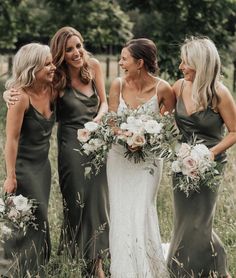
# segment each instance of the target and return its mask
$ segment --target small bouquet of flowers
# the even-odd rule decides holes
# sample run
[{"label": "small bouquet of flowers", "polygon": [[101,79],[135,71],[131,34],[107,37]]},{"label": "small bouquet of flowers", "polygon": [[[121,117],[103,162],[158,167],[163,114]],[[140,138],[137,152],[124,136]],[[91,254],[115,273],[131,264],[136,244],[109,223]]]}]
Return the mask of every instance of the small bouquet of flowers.
[{"label": "small bouquet of flowers", "polygon": [[34,212],[36,208],[36,205],[33,200],[30,200],[22,195],[18,195],[8,194],[0,198],[0,222],[3,222],[3,225],[1,225],[1,231],[4,238],[9,238],[17,234],[17,233],[21,233],[25,234],[27,227],[30,225],[34,226],[35,229],[37,229],[37,225],[34,223],[35,219]]},{"label": "small bouquet of flowers", "polygon": [[[90,156],[90,161],[86,163],[85,172],[85,176],[89,178],[92,173],[98,174],[101,168],[104,164],[106,160],[108,152],[112,146],[114,139],[114,134],[112,129],[109,123],[110,119],[110,113],[104,115],[100,123],[92,122],[92,121],[85,123],[84,128],[82,129],[78,129],[77,138],[81,144],[82,148],[82,152],[89,156]],[[75,149],[78,151],[80,150]]]},{"label": "small bouquet of flowers", "polygon": [[172,163],[172,170],[175,174],[175,178],[177,183],[175,187],[184,192],[188,198],[191,192],[200,190],[200,186],[205,185],[209,187],[214,190],[216,183],[219,179],[219,172],[217,169],[217,163],[212,160],[210,150],[203,144],[199,144],[191,145],[186,143],[182,143],[179,149],[176,154],[176,159]]},{"label": "small bouquet of flowers", "polygon": [[170,159],[173,155],[178,136],[178,132],[175,125],[174,116],[167,112],[162,115],[153,112],[148,109],[127,109],[119,116],[118,114],[115,121],[120,133],[116,137],[116,143],[123,145],[125,149],[125,157],[135,163],[139,163],[142,161],[149,161],[155,165],[155,158],[163,158]]}]

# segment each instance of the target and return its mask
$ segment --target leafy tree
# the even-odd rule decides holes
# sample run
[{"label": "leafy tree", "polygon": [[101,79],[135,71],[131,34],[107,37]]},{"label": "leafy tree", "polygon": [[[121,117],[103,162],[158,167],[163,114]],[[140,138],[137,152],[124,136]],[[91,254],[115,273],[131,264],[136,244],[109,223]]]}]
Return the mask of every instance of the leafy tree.
[{"label": "leafy tree", "polygon": [[[85,2],[80,0],[74,1],[69,0],[65,1],[50,0],[48,1],[52,14],[52,18],[58,18],[59,25],[55,26],[53,33],[60,27],[67,25],[72,26],[80,31],[90,48],[98,48],[103,49],[110,48],[110,46],[119,46],[132,37],[131,28],[132,30],[132,24],[130,21],[128,16],[122,11],[117,3],[112,1],[90,0]],[[66,8],[66,14],[64,11]]]},{"label": "leafy tree", "polygon": [[18,32],[16,19],[17,9],[17,8],[21,1],[7,0],[1,0],[0,7],[0,49],[3,53],[3,49],[6,52],[12,49],[14,49],[14,46],[17,40],[17,36]]},{"label": "leafy tree", "polygon": [[131,29],[133,24],[129,21],[129,17],[120,9],[120,7],[116,2],[103,0],[89,0],[85,1],[79,0],[45,0],[41,1],[33,0],[1,0],[0,13],[0,23],[1,37],[0,48],[5,51],[8,49],[13,50],[18,48],[22,45],[29,42],[36,41],[44,43],[48,43],[50,39],[57,29],[63,26],[71,26],[79,30],[82,34],[89,47],[95,49],[108,50],[112,47],[122,45],[124,41],[132,37]]},{"label": "leafy tree", "polygon": [[[140,19],[138,24],[134,23],[134,27],[133,31],[135,36],[147,36],[157,42],[160,56],[160,63],[161,69],[169,74],[171,78],[175,78],[180,74],[177,70],[179,61],[179,45],[182,43],[186,36],[195,35],[202,35],[210,37],[216,44],[222,55],[226,53],[233,37],[231,37],[235,34],[236,0],[152,0],[148,1],[136,0],[119,0],[120,5],[127,9],[136,10],[136,14],[138,9],[139,16],[135,17]],[[148,23],[150,23],[150,28],[148,28]],[[130,18],[134,20],[136,18]]]}]

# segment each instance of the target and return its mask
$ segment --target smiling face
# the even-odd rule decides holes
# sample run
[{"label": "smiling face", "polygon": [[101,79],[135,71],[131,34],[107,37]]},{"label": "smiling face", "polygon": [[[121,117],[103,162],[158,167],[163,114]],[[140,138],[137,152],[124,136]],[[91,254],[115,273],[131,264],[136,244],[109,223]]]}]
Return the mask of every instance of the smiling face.
[{"label": "smiling face", "polygon": [[120,67],[124,70],[126,76],[128,75],[130,76],[137,75],[138,71],[138,64],[136,60],[131,56],[131,54],[127,48],[123,48],[121,52],[121,55],[119,63]]},{"label": "smiling face", "polygon": [[69,68],[76,68],[78,69],[82,67],[84,62],[83,59],[84,54],[83,45],[79,37],[74,35],[67,40],[65,48],[65,55],[64,59],[66,63]]},{"label": "smiling face", "polygon": [[179,69],[183,72],[184,78],[187,81],[193,82],[195,78],[196,72],[196,71],[189,66],[185,61],[186,60],[182,59],[180,65],[179,64]]},{"label": "smiling face", "polygon": [[37,81],[38,82],[47,83],[51,83],[53,79],[55,71],[56,68],[52,62],[52,58],[51,53],[46,59],[44,66],[40,70],[35,73],[35,77]]}]

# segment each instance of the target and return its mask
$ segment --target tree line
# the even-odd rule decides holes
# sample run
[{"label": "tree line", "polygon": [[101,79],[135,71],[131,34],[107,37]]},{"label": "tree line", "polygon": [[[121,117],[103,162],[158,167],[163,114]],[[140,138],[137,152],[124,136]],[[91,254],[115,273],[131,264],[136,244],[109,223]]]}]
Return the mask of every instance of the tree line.
[{"label": "tree line", "polygon": [[121,47],[127,40],[137,37],[148,37],[156,42],[159,50],[159,62],[161,70],[167,73],[170,78],[174,78],[178,77],[178,71],[176,71],[179,61],[179,46],[187,36],[196,35],[202,35],[210,37],[216,44],[224,61],[236,62],[236,0],[150,0],[148,1],[138,0],[43,0],[39,1],[35,0],[1,0],[0,7],[0,53],[13,53],[23,44],[34,41],[45,43],[49,43],[50,39],[57,29],[63,26],[72,26],[81,32],[85,40],[85,47],[92,52],[97,53],[115,54],[120,52]]}]

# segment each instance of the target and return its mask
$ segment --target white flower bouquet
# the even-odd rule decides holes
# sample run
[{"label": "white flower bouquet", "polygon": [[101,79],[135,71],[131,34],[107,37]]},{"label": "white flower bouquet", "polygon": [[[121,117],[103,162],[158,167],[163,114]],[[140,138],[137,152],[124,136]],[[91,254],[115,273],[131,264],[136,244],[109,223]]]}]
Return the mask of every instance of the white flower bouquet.
[{"label": "white flower bouquet", "polygon": [[[106,160],[108,152],[112,146],[114,139],[114,134],[112,129],[109,123],[110,119],[109,113],[103,116],[100,123],[92,122],[88,122],[85,124],[83,129],[78,129],[77,138],[81,144],[82,152],[89,156],[90,156],[90,161],[86,163],[85,168],[85,176],[89,177],[93,173],[98,174],[101,168],[104,164]],[[75,150],[79,151],[78,149]]]},{"label": "white flower bouquet", "polygon": [[140,109],[136,110],[132,109],[126,109],[121,116],[117,115],[115,119],[116,125],[119,130],[118,134],[116,137],[116,143],[123,145],[125,149],[124,155],[130,160],[136,163],[140,163],[142,161],[149,161],[150,163],[155,165],[155,159],[159,158],[163,158],[170,159],[173,155],[178,136],[178,132],[174,121],[174,117],[172,114],[166,113],[163,115],[158,114],[148,110],[149,109]]},{"label": "white flower bouquet", "polygon": [[34,201],[27,198],[21,195],[17,195],[8,194],[0,198],[0,221],[4,223],[1,227],[1,231],[4,238],[9,238],[17,234],[17,233],[21,233],[25,234],[26,230],[29,225],[33,225],[36,230],[38,226],[34,223],[35,219],[34,212],[36,208],[36,205]]},{"label": "white flower bouquet", "polygon": [[182,143],[179,149],[176,153],[176,159],[172,163],[172,170],[175,174],[175,178],[177,183],[175,187],[184,192],[188,198],[191,192],[200,190],[200,186],[205,185],[209,187],[214,190],[216,183],[219,179],[219,172],[217,169],[217,163],[212,160],[210,151],[204,144],[200,144],[190,145],[186,143]]}]

